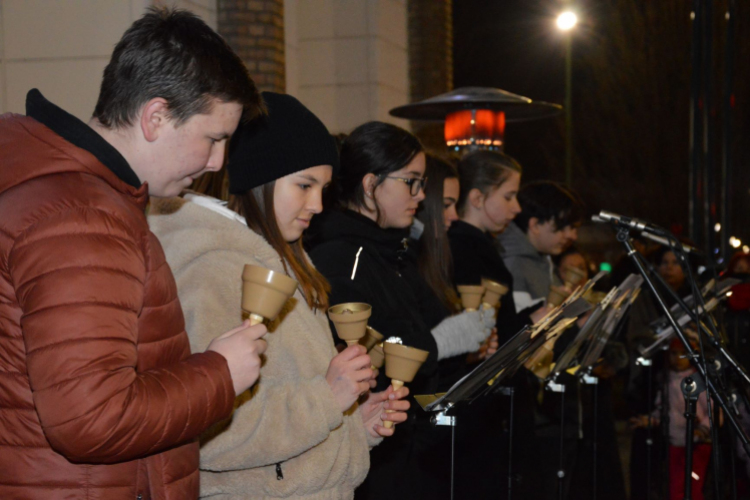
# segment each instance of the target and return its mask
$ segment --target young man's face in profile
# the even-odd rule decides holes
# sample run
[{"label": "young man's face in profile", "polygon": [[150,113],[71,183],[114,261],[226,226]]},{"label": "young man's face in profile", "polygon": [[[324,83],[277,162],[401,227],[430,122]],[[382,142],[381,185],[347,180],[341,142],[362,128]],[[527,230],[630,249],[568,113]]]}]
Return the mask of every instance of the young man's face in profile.
[{"label": "young man's face in profile", "polygon": [[141,180],[149,182],[149,194],[160,197],[175,196],[190,186],[193,180],[210,171],[219,171],[223,164],[229,139],[237,127],[242,114],[242,107],[239,103],[215,101],[209,113],[192,115],[187,121],[176,127],[172,120],[162,128],[154,145],[154,150],[147,173],[147,178]]}]

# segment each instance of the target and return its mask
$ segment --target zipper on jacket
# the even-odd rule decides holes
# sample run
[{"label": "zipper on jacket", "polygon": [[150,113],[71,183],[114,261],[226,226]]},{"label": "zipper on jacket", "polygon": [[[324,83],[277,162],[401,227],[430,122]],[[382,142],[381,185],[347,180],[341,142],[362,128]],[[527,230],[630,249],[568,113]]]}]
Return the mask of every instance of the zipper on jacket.
[{"label": "zipper on jacket", "polygon": [[136,498],[136,500],[143,500],[143,498],[142,494],[139,493]]},{"label": "zipper on jacket", "polygon": [[283,480],[284,478],[282,469],[281,464],[281,462],[280,462],[276,464],[276,472],[277,480]]}]

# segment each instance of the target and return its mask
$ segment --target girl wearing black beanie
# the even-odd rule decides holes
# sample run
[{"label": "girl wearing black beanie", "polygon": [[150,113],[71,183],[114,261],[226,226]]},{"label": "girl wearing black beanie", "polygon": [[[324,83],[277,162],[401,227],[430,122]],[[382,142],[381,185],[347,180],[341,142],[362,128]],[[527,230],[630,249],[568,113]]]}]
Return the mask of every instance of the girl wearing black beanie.
[{"label": "girl wearing black beanie", "polygon": [[173,268],[192,346],[195,350],[222,332],[226,323],[235,324],[241,313],[241,275],[245,264],[260,266],[293,277],[300,285],[277,318],[269,323],[268,345],[258,384],[236,399],[234,415],[204,436],[201,451],[201,498],[285,498],[346,500],[352,498],[356,487],[365,479],[369,466],[369,450],[395,431],[382,426],[384,418],[399,423],[406,419],[408,388],[369,393],[374,381],[369,359],[363,346],[351,346],[339,354],[334,346],[326,314],[329,285],[323,276],[313,267],[301,245],[301,237],[310,220],[322,211],[322,194],[339,162],[335,143],[323,124],[297,100],[287,95],[263,93],[269,115],[240,127],[231,140],[228,168],[230,191],[235,195],[227,205],[214,198],[194,194],[152,205],[149,223],[162,242],[168,261]]}]

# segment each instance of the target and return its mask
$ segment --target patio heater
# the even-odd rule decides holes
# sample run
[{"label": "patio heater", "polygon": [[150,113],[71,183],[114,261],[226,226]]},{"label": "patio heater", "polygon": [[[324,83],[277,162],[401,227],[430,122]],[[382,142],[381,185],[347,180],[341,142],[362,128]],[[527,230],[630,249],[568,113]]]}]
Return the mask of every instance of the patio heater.
[{"label": "patio heater", "polygon": [[480,87],[464,87],[418,102],[397,107],[389,111],[395,117],[418,121],[443,121],[446,145],[450,150],[462,153],[482,149],[503,150],[505,128],[507,123],[528,121],[555,116],[563,110],[561,105],[537,101],[496,88]]}]

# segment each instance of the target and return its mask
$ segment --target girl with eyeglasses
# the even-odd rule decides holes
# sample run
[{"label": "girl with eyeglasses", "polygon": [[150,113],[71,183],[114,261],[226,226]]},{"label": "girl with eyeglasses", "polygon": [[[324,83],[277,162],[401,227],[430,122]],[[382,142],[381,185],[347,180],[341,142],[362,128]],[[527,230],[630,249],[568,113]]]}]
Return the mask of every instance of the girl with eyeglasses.
[{"label": "girl with eyeglasses", "polygon": [[[373,306],[369,324],[387,338],[398,337],[405,345],[429,351],[429,355],[412,383],[408,384],[411,394],[435,394],[438,381],[437,360],[441,357],[476,349],[490,334],[482,312],[447,317],[442,304],[419,273],[417,260],[409,249],[409,230],[420,202],[424,199],[425,154],[419,140],[408,132],[393,125],[371,121],[355,129],[343,142],[341,149],[341,171],[335,182],[338,210],[327,211],[312,229],[311,256],[316,266],[331,284],[330,303],[365,302]],[[367,480],[354,494],[357,499],[412,499],[420,497],[424,486],[422,468],[432,452],[432,428],[427,414],[417,409],[413,401],[407,422],[399,427],[398,432],[371,453],[371,468]],[[377,387],[384,387],[390,382],[381,374]]]}]

